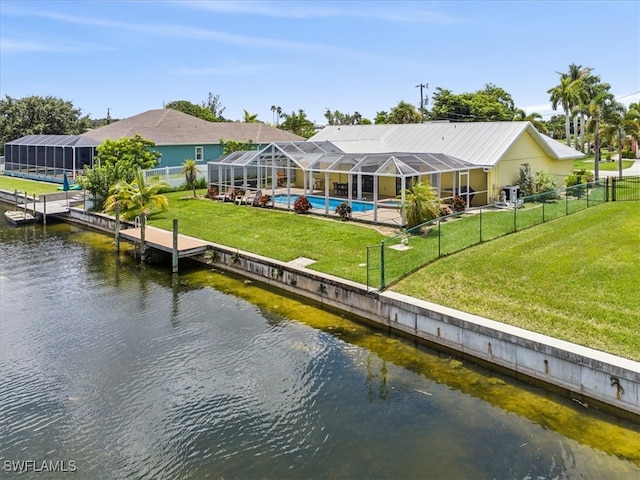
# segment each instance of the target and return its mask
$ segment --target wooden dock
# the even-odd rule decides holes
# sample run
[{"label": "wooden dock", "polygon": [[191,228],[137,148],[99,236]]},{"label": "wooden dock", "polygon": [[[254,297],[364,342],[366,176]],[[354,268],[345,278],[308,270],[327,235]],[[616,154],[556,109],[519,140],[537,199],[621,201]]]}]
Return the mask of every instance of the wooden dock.
[{"label": "wooden dock", "polygon": [[[173,232],[149,226],[145,226],[145,246],[173,254]],[[177,247],[178,257],[181,258],[198,255],[203,253],[208,249],[208,244],[195,238],[179,234]],[[137,244],[141,244],[141,228],[129,228],[120,231],[120,237]]]}]

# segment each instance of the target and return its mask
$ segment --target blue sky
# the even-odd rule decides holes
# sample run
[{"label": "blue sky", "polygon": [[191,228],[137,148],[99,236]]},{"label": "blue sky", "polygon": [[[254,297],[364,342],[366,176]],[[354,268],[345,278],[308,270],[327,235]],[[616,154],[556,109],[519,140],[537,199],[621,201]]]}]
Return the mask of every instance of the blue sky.
[{"label": "blue sky", "polygon": [[618,1],[366,1],[148,1],[0,1],[0,95],[18,98],[30,95],[53,96],[67,100],[93,118],[105,117],[109,108],[112,118],[125,118],[176,100],[206,101],[209,91],[220,97],[226,119],[242,120],[244,108],[264,122],[273,122],[272,104],[289,113],[303,109],[309,119],[323,125],[325,109],[354,113],[373,119],[378,111],[388,111],[401,100],[420,106],[419,84],[428,84],[427,96],[438,86],[457,94],[479,90],[490,82],[510,92],[517,107],[549,117],[552,112],[546,91],[558,83],[558,71],[567,71],[570,63],[591,67],[624,104],[640,101],[640,1]]}]

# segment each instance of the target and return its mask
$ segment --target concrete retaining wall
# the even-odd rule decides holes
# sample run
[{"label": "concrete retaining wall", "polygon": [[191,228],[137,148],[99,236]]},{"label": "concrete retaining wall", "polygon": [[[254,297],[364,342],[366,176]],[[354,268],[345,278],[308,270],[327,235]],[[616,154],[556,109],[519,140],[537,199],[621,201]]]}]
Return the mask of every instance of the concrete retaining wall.
[{"label": "concrete retaining wall", "polygon": [[[209,242],[210,251],[201,261],[344,311],[380,325],[458,352],[463,355],[504,368],[516,374],[572,392],[582,401],[595,400],[598,405],[637,417],[640,413],[640,363],[629,360],[466,313],[392,292],[367,292],[367,286],[305,268]],[[65,217],[69,221],[112,233],[115,227],[114,218],[104,215],[84,212],[80,209],[72,209]]]}]

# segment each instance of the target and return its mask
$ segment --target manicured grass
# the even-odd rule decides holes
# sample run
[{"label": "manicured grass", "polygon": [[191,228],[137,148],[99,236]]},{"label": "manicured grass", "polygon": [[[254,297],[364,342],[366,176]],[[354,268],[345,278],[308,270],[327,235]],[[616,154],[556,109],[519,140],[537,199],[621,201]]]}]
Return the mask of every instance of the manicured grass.
[{"label": "manicured grass", "polygon": [[[580,170],[584,169],[587,170],[594,170],[594,164],[595,158],[593,154],[582,159],[574,160],[574,170]],[[604,155],[602,156],[603,160],[600,162],[599,169],[603,171],[617,171],[619,167],[618,161],[608,161],[604,160]],[[623,159],[623,170],[632,166],[634,162],[633,160]]]},{"label": "manicured grass", "polygon": [[640,202],[615,202],[582,211],[570,216],[486,243],[432,263],[395,285],[390,289],[412,296],[473,313],[516,326],[640,361],[640,295],[638,261],[640,249]]},{"label": "manicured grass", "polygon": [[[366,263],[366,246],[380,243],[385,236],[374,229],[355,224],[295,213],[219,202],[206,199],[193,199],[188,192],[175,192],[167,194],[170,204],[170,211],[152,216],[148,223],[171,231],[173,218],[178,218],[179,233],[284,261],[290,261],[300,256],[318,261],[309,268],[366,284],[366,267],[358,265]],[[203,195],[205,191],[199,191],[198,195]]]},{"label": "manicured grass", "polygon": [[49,193],[56,193],[60,184],[28,180],[6,176],[3,173],[0,177],[0,189],[4,190],[13,191],[18,190],[18,192],[25,193],[25,191],[30,198],[33,194],[37,195]]}]

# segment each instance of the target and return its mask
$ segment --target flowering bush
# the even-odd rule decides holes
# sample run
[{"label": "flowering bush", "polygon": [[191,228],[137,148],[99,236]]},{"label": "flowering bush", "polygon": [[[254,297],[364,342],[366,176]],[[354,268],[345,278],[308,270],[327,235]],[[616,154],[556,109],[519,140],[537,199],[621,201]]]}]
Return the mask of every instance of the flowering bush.
[{"label": "flowering bush", "polygon": [[309,211],[312,207],[311,203],[309,201],[306,196],[299,196],[295,201],[293,207],[296,212],[301,213],[305,213]]},{"label": "flowering bush", "polygon": [[347,204],[346,202],[342,202],[341,204],[336,207],[335,213],[339,215],[341,217],[342,221],[347,221],[350,217],[351,219],[352,207]]}]

